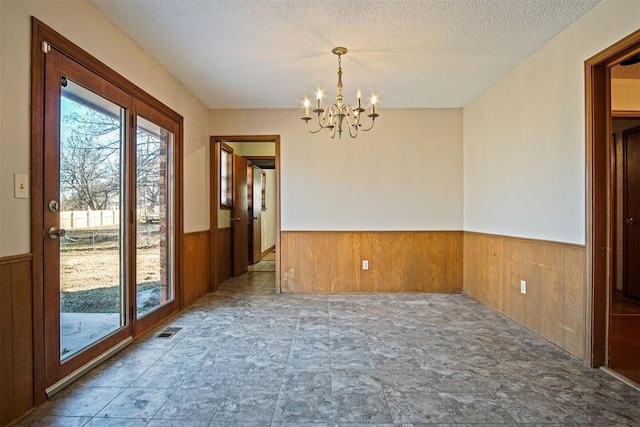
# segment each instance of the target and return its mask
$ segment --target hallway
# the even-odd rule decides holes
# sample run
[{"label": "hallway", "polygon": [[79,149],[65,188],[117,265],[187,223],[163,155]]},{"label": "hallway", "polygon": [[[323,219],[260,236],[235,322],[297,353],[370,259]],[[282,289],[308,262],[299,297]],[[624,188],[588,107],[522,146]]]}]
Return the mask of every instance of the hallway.
[{"label": "hallway", "polygon": [[[521,425],[530,424],[628,426],[640,424],[640,392],[600,371],[589,369],[579,361],[492,310],[463,295],[405,294],[351,295],[274,295],[274,273],[255,271],[223,283],[218,291],[209,295],[42,405],[19,425],[28,426],[295,426],[363,425],[392,426],[425,424],[438,425]],[[156,337],[166,327],[183,328],[169,338]]]}]

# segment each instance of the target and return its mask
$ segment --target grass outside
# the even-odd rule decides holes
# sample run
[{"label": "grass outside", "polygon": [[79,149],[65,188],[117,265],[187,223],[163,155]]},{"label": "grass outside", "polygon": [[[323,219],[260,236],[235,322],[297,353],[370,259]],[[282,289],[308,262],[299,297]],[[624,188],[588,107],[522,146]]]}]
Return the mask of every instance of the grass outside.
[{"label": "grass outside", "polygon": [[[91,289],[82,291],[66,292],[61,292],[61,313],[116,313],[120,312],[120,290],[118,286],[111,286]],[[138,284],[137,291],[139,292],[159,287],[159,282]]]},{"label": "grass outside", "polygon": [[[119,231],[117,227],[109,226],[83,230],[69,230],[67,235],[61,242],[60,266],[61,298],[61,311],[67,313],[116,313],[120,311],[120,274],[120,254]],[[159,286],[160,277],[159,224],[139,224],[137,240],[136,264],[138,292],[148,290]]]}]

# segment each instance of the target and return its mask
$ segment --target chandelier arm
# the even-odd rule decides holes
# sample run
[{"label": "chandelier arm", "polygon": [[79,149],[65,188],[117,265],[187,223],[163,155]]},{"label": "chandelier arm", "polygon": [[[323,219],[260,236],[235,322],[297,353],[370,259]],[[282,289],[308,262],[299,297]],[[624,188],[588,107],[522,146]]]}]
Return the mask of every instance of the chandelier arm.
[{"label": "chandelier arm", "polygon": [[365,129],[365,128],[360,129],[365,132],[370,131],[373,127],[375,123],[375,118],[372,118],[371,126],[370,127]]},{"label": "chandelier arm", "polygon": [[[359,127],[358,125],[350,125],[349,128],[349,134],[351,138],[356,138],[358,133]],[[352,131],[353,128],[353,133]]]},{"label": "chandelier arm", "polygon": [[308,132],[314,134],[318,133],[324,128],[320,127],[316,130],[315,131],[310,129],[309,128],[308,124],[308,120],[305,120],[305,127]]},{"label": "chandelier arm", "polygon": [[330,104],[321,112],[323,113],[318,113],[318,123],[321,128],[325,129],[330,128],[331,120],[331,118],[333,114],[334,104]]}]

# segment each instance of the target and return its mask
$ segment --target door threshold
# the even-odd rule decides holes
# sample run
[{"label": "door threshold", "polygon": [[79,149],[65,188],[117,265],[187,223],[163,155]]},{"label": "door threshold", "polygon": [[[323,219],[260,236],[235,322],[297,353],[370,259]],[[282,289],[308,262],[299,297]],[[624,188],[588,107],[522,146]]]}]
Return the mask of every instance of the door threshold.
[{"label": "door threshold", "polygon": [[603,366],[599,368],[599,369],[621,381],[635,389],[639,391],[640,391],[640,384],[639,384],[632,380],[607,367]]},{"label": "door threshold", "polygon": [[126,347],[133,342],[133,337],[128,337],[95,358],[89,362],[58,381],[51,386],[45,389],[45,392],[48,398],[50,398],[72,383],[77,379],[115,354]]}]

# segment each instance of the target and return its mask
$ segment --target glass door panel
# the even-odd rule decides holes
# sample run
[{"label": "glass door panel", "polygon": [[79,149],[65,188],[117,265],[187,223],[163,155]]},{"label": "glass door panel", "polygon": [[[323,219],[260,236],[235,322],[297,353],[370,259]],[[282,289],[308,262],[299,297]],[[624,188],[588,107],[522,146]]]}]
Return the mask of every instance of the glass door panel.
[{"label": "glass door panel", "polygon": [[173,274],[174,252],[173,237],[174,233],[173,190],[173,149],[174,137],[173,133],[138,115],[137,120],[136,145],[136,294],[137,317],[140,318],[174,300],[175,295]]},{"label": "glass door panel", "polygon": [[49,230],[49,238],[59,238],[60,336],[60,361],[64,361],[126,325],[124,266],[124,249],[123,208],[125,117],[123,108],[64,77],[61,81],[59,167],[59,207],[52,201],[48,208],[53,211],[59,209],[59,230]]}]

